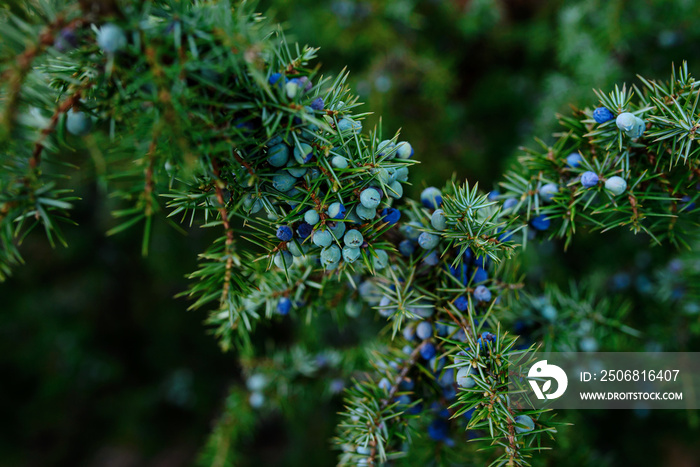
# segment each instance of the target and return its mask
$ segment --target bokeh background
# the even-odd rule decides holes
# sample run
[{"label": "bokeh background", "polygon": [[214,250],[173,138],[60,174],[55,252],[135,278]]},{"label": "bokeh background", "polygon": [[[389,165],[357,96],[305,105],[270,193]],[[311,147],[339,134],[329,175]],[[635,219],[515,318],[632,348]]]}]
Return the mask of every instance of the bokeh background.
[{"label": "bokeh background", "polygon": [[[212,240],[194,228],[185,236],[162,224],[156,226],[150,257],[141,258],[139,230],[108,238],[104,234],[114,223],[109,214],[117,205],[88,173],[73,180],[81,200],[74,216],[82,227],[66,229],[70,247],[51,249],[40,235],[27,237],[22,250],[28,263],[0,288],[0,465],[173,466],[193,465],[222,408],[229,386],[241,383],[235,354],[222,354],[203,324],[204,313],[187,311],[188,300],[173,297],[187,287],[185,275],[195,269],[197,255]],[[380,123],[390,134],[400,128],[422,162],[414,192],[424,185],[441,185],[453,175],[492,190],[504,168],[515,161],[519,145],[532,145],[535,135],[549,142],[557,128],[555,114],[596,104],[593,88],[608,90],[616,83],[633,83],[636,74],[666,80],[673,64],[688,60],[691,71],[700,71],[700,5],[692,0],[442,0],[381,0],[360,1],[276,0],[260,2],[260,10],[283,23],[291,40],[320,47],[319,60],[325,74],[336,74],[348,66],[351,84],[366,104],[361,110],[372,111],[365,129]],[[565,255],[560,244],[547,244],[528,250],[529,282],[536,284],[545,281],[564,282],[586,276],[617,277],[609,293],[625,293],[635,304],[628,323],[645,333],[634,345],[636,349],[699,350],[697,309],[669,320],[666,313],[680,304],[654,289],[654,279],[678,253],[667,247],[649,248],[649,240],[618,232],[579,237]],[[577,426],[564,430],[554,453],[537,463],[553,465],[700,465],[698,420],[695,414],[675,412],[593,412],[561,413]],[[332,465],[334,456],[328,448],[339,398],[300,409],[307,416],[289,420],[272,415],[260,421],[242,447],[243,465]],[[626,341],[599,344],[606,350],[623,350]],[[89,164],[89,156],[78,153],[74,162]]]}]

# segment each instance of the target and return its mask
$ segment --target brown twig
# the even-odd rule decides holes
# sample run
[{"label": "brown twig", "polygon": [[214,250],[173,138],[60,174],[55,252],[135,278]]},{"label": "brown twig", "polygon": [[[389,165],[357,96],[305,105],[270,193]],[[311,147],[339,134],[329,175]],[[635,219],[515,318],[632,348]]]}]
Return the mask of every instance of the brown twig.
[{"label": "brown twig", "polygon": [[49,47],[54,43],[56,33],[65,27],[78,27],[83,24],[83,19],[75,19],[68,23],[66,23],[64,15],[58,15],[54,21],[46,26],[40,34],[36,43],[29,44],[21,54],[16,57],[16,67],[5,71],[0,78],[4,82],[9,82],[9,89],[5,108],[5,112],[0,122],[0,126],[4,127],[9,134],[14,123],[14,116],[18,106],[22,83],[31,70],[34,60]]},{"label": "brown twig", "polygon": [[234,240],[234,233],[228,218],[228,214],[226,207],[223,190],[224,184],[220,177],[220,169],[218,161],[212,158],[212,166],[214,174],[216,178],[215,187],[217,200],[219,204],[218,210],[223,222],[226,235],[225,247],[226,255],[226,262],[224,282],[222,294],[220,302],[222,305],[227,300],[231,285],[231,279],[233,264],[233,258],[231,250]]}]

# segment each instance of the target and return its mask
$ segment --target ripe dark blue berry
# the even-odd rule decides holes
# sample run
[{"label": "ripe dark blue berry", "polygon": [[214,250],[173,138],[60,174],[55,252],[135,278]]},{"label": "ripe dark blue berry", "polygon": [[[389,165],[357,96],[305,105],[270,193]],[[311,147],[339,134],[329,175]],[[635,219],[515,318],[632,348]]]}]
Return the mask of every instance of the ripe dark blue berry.
[{"label": "ripe dark blue berry", "polygon": [[492,333],[486,331],[482,333],[481,337],[477,339],[477,344],[483,348],[486,348],[488,342],[493,342],[496,340],[496,336]]},{"label": "ripe dark blue berry", "polygon": [[415,246],[413,242],[407,239],[400,241],[398,248],[399,248],[399,252],[404,256],[409,257],[412,255],[415,250]]},{"label": "ripe dark blue berry", "polygon": [[593,117],[597,124],[601,124],[606,122],[615,118],[612,112],[608,108],[604,107],[597,107],[593,113]]},{"label": "ripe dark blue berry", "polygon": [[456,308],[460,311],[465,312],[468,308],[468,298],[464,296],[460,296],[455,300],[454,304]]},{"label": "ripe dark blue berry", "polygon": [[436,441],[444,441],[448,438],[449,434],[449,424],[445,420],[439,419],[434,419],[428,427],[428,433],[429,437]]},{"label": "ripe dark blue berry", "polygon": [[425,360],[429,360],[433,358],[436,354],[436,349],[434,345],[430,342],[426,342],[420,349],[420,353],[421,357]]},{"label": "ripe dark blue berry", "polygon": [[384,221],[390,224],[395,224],[400,220],[401,214],[399,210],[395,208],[384,208],[381,213]]},{"label": "ripe dark blue berry", "polygon": [[312,101],[311,105],[310,105],[313,110],[319,111],[323,110],[324,106],[324,102],[323,98],[319,97]]},{"label": "ripe dark blue berry", "polygon": [[54,42],[54,47],[61,52],[65,52],[76,47],[78,44],[77,36],[72,28],[63,28],[60,32],[56,38]]},{"label": "ripe dark blue berry", "polygon": [[269,84],[273,85],[278,82],[281,77],[282,77],[281,73],[272,73],[268,79]]},{"label": "ripe dark blue berry", "polygon": [[585,171],[581,176],[581,183],[585,188],[589,188],[593,187],[597,185],[599,181],[598,175],[594,172],[590,171]]},{"label": "ripe dark blue berry", "polygon": [[550,227],[551,223],[550,219],[545,215],[539,215],[531,220],[531,225],[535,230],[542,231],[546,230]]},{"label": "ripe dark blue berry", "polygon": [[474,291],[474,297],[477,301],[482,302],[486,302],[491,301],[492,295],[489,289],[483,285],[478,285]]},{"label": "ripe dark blue berry", "polygon": [[281,315],[288,315],[292,307],[292,302],[289,298],[285,297],[282,297],[279,301],[277,305],[277,312]]},{"label": "ripe dark blue berry", "polygon": [[476,267],[472,276],[472,281],[475,285],[476,284],[486,281],[488,278],[488,274],[486,270],[480,267]]},{"label": "ripe dark blue berry", "polygon": [[282,241],[287,242],[293,239],[293,232],[291,228],[287,226],[281,226],[277,229],[276,236],[277,238]]},{"label": "ripe dark blue berry", "polygon": [[297,232],[300,238],[307,238],[311,233],[313,229],[312,226],[305,222],[302,222],[297,228]]}]

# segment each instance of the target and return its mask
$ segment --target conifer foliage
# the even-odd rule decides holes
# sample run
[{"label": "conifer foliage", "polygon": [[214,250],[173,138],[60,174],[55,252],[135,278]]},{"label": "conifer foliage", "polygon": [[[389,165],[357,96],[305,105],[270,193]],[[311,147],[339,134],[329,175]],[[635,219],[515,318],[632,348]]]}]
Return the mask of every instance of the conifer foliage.
[{"label": "conifer foliage", "polygon": [[[665,83],[649,80],[592,96],[591,107],[560,118],[562,128],[554,144],[528,149],[504,176],[499,191],[483,192],[477,185],[453,180],[440,187],[425,187],[417,201],[403,196],[409,183],[420,184],[416,162],[427,155],[415,154],[407,136],[384,128],[364,128],[357,98],[346,84],[346,71],[333,78],[322,74],[315,62],[316,49],[287,43],[281,29],[256,13],[253,5],[224,2],[99,2],[95,5],[52,1],[22,4],[3,12],[0,207],[0,279],[6,279],[22,262],[22,239],[41,228],[52,245],[65,244],[63,228],[75,229],[70,210],[80,201],[67,188],[66,179],[87,168],[68,165],[64,156],[78,146],[88,149],[94,170],[122,203],[109,236],[130,228],[143,228],[143,254],[148,253],[153,222],[159,219],[188,228],[201,227],[216,232],[216,240],[200,255],[187,292],[194,309],[202,309],[223,350],[237,349],[247,376],[247,387],[233,390],[226,410],[202,454],[202,464],[234,461],[235,440],[255,421],[254,412],[283,407],[300,392],[328,393],[312,381],[329,381],[331,393],[344,390],[345,410],[339,417],[335,441],[341,465],[374,465],[403,462],[415,447],[429,444],[455,461],[484,455],[496,464],[525,465],[556,433],[558,424],[549,413],[512,405],[508,393],[509,365],[543,337],[515,324],[529,309],[568,306],[570,328],[595,313],[601,317],[576,341],[552,343],[590,351],[600,333],[636,333],[624,324],[626,306],[603,299],[595,288],[546,289],[541,303],[533,298],[543,292],[525,289],[517,255],[528,242],[563,237],[568,245],[579,230],[627,229],[685,247],[697,221],[698,147],[698,85],[682,64]],[[334,315],[341,326],[354,326],[358,315],[377,314],[385,329],[354,347],[309,351],[313,338],[260,355],[250,341],[260,321],[290,320],[309,327],[320,315]],[[467,447],[467,437],[488,450],[486,454]]]}]

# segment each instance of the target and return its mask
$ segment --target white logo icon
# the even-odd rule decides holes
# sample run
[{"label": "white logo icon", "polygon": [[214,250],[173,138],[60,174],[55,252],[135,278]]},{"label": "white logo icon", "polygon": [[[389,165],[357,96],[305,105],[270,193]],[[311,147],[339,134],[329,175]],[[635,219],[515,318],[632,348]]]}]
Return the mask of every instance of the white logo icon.
[{"label": "white logo icon", "polygon": [[[547,364],[547,360],[541,360],[533,365],[528,372],[528,378],[552,378],[543,383],[541,390],[537,381],[529,380],[529,382],[538,399],[555,399],[563,395],[568,385],[568,379],[565,372],[559,367],[555,365]],[[544,394],[551,388],[552,379],[556,380],[557,384],[557,390],[550,394]]]}]

